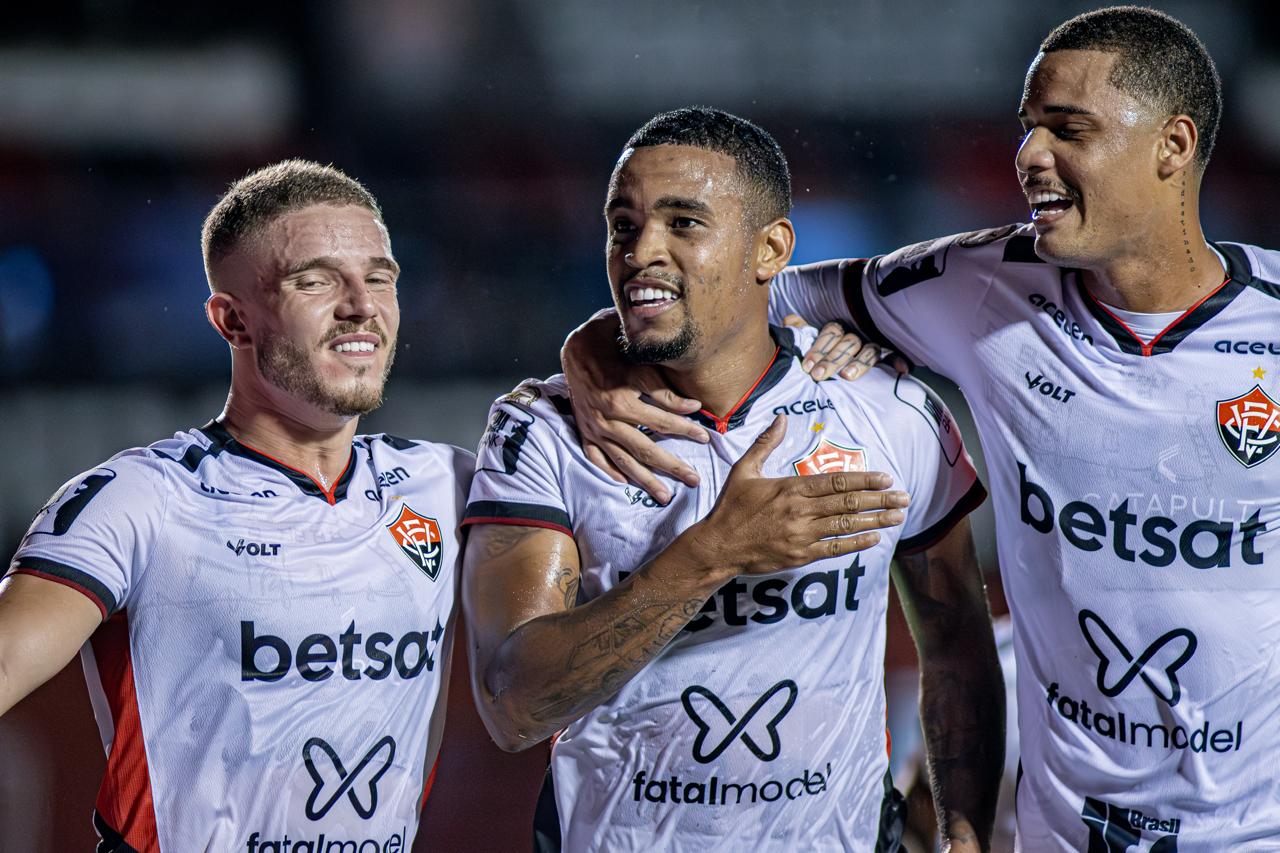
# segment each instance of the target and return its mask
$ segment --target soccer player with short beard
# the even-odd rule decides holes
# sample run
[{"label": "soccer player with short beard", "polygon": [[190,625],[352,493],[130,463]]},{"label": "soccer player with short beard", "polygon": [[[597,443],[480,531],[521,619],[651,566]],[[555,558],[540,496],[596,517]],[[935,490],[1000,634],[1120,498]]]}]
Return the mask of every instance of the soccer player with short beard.
[{"label": "soccer player with short beard", "polygon": [[[775,312],[849,321],[866,337],[954,380],[969,399],[986,453],[996,514],[1000,567],[1014,625],[1022,767],[1017,794],[1018,832],[1025,850],[1280,850],[1280,782],[1268,767],[1280,748],[1280,683],[1273,658],[1280,641],[1280,460],[1280,347],[1280,252],[1205,238],[1199,219],[1199,194],[1218,128],[1223,98],[1214,64],[1194,32],[1162,12],[1115,6],[1074,17],[1048,34],[1030,66],[1018,112],[1024,135],[1016,157],[1017,176],[1031,211],[1031,223],[931,240],[868,260],[838,261],[783,271],[775,287]],[[596,346],[592,368],[571,344],[567,363],[583,435],[611,452],[644,439],[630,424],[651,422],[643,411],[621,409],[595,390],[608,348]],[[601,431],[594,411],[610,412],[624,421]]]},{"label": "soccer player with short beard", "polygon": [[106,851],[241,850],[260,853],[410,847],[438,753],[443,723],[459,553],[458,522],[473,467],[471,454],[452,447],[382,435],[357,435],[358,418],[380,404],[399,328],[398,265],[376,200],[360,183],[332,168],[294,159],[261,169],[234,183],[208,214],[202,246],[210,285],[207,317],[232,350],[231,387],[224,412],[212,422],[142,448],[129,449],[68,482],[37,515],[0,586],[0,714],[56,672],[80,649],[109,761],[92,817]]},{"label": "soccer player with short beard", "polygon": [[[480,714],[499,746],[518,751],[552,737],[551,769],[539,808],[538,849],[577,851],[893,851],[899,847],[901,808],[887,777],[883,658],[890,560],[898,555],[893,580],[907,607],[923,661],[922,710],[945,836],[956,852],[979,853],[990,831],[1003,749],[1003,693],[987,609],[965,516],[985,495],[942,402],[916,381],[882,371],[862,382],[818,385],[800,369],[800,355],[814,333],[768,326],[768,288],[794,246],[789,172],[778,143],[754,124],[714,109],[694,108],[658,115],[633,135],[616,163],[605,206],[608,275],[628,354],[706,405],[693,419],[712,428],[707,444],[675,438],[665,445],[703,476],[701,488],[677,488],[669,504],[604,476],[583,454],[562,377],[526,382],[494,404],[464,522],[471,526],[463,575],[473,689]],[[890,482],[910,495],[882,491]]]}]

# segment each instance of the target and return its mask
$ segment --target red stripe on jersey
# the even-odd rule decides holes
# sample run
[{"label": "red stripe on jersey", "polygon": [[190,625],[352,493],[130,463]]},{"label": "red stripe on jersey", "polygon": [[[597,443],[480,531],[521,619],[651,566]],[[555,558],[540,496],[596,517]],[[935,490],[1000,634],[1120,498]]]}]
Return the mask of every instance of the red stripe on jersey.
[{"label": "red stripe on jersey", "polygon": [[343,480],[354,458],[354,451],[349,455],[347,463],[330,488],[326,488],[310,474],[241,441],[236,439],[240,445],[276,463],[309,479],[323,495],[330,505],[336,505],[335,491],[338,486]]},{"label": "red stripe on jersey", "polygon": [[439,765],[439,758],[438,756],[433,766],[424,785],[419,805],[419,812],[422,812],[425,807],[434,783]]},{"label": "red stripe on jersey", "polygon": [[775,348],[775,352],[764,370],[752,385],[721,419],[712,412],[704,408],[700,410],[702,414],[714,421],[716,429],[721,434],[727,433],[729,421],[751,396],[769,373],[781,351],[781,346]]},{"label": "red stripe on jersey", "polygon": [[11,574],[26,574],[63,585],[80,592],[96,605],[101,612],[103,620],[107,620],[108,614],[105,605],[91,592],[85,587],[70,580],[30,568],[19,566],[11,571]]},{"label": "red stripe on jersey", "polygon": [[556,523],[542,520],[510,517],[471,517],[463,520],[460,526],[465,526],[477,524],[503,524],[513,526],[523,526],[543,528],[561,532],[568,536],[573,537],[573,532],[569,529]]},{"label": "red stripe on jersey", "polygon": [[106,823],[118,832],[128,844],[141,853],[159,853],[157,827],[148,764],[140,721],[129,641],[128,619],[125,611],[121,610],[103,624],[90,639],[100,679],[113,719],[115,734],[103,781],[96,800],[96,809]]},{"label": "red stripe on jersey", "polygon": [[1135,340],[1140,344],[1143,357],[1150,357],[1156,343],[1210,298],[1217,293],[1232,280],[1229,272],[1227,277],[1216,287],[1183,312],[1166,327],[1148,342],[1143,340],[1137,333],[1086,288],[1083,288],[1090,299],[1102,310],[1123,328]]}]

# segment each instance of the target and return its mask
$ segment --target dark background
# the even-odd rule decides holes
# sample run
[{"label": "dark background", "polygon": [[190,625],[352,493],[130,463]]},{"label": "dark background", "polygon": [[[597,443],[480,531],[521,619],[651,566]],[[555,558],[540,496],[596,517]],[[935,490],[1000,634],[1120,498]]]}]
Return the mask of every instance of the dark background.
[{"label": "dark background", "polygon": [[[920,239],[1027,218],[1013,175],[1017,103],[1026,66],[1050,27],[1089,6],[1079,3],[760,0],[624,3],[607,0],[461,0],[186,4],[86,1],[12,6],[0,28],[0,391],[0,543],[11,553],[31,516],[61,482],[128,445],[144,444],[217,414],[228,379],[226,347],[206,325],[200,306],[207,294],[198,245],[201,220],[226,184],[256,166],[294,155],[334,163],[366,183],[381,200],[401,265],[402,342],[387,404],[367,426],[474,447],[489,399],[524,376],[555,373],[557,346],[569,329],[608,299],[602,261],[604,185],[622,142],[656,111],[701,102],[744,114],[775,134],[791,160],[800,261],[878,253]],[[1216,59],[1226,87],[1226,115],[1205,188],[1203,217],[1209,237],[1278,245],[1271,195],[1280,164],[1280,35],[1269,3],[1156,3],[1197,29]],[[77,663],[0,722],[0,850],[88,850],[88,812],[103,764]],[[461,683],[454,690],[445,762],[422,826],[435,849],[522,850],[544,748],[510,760],[486,744]],[[889,654],[906,662],[899,631]]]}]

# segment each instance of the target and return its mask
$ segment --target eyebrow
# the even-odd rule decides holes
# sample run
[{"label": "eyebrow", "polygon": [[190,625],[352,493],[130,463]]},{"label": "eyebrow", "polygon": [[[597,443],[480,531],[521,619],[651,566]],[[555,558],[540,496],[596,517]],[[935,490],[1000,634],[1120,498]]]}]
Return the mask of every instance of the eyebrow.
[{"label": "eyebrow", "polygon": [[[674,210],[709,215],[713,212],[710,206],[699,200],[687,197],[671,196],[662,196],[654,203],[653,210]],[[625,199],[618,196],[609,200],[605,208],[605,215],[607,216],[618,208],[629,206]]]},{"label": "eyebrow", "polygon": [[[1095,116],[1095,113],[1080,107],[1068,105],[1051,105],[1043,108],[1043,112],[1047,114],[1059,114],[1089,116]],[[1023,119],[1027,117],[1027,110],[1024,108],[1018,110],[1018,118]]]},{"label": "eyebrow", "polygon": [[[326,269],[336,271],[342,269],[342,261],[332,256],[318,256],[292,265],[284,271],[284,276],[291,276],[312,269]],[[382,256],[375,256],[368,259],[369,266],[387,270],[397,275],[400,273],[400,267],[394,259]]]}]

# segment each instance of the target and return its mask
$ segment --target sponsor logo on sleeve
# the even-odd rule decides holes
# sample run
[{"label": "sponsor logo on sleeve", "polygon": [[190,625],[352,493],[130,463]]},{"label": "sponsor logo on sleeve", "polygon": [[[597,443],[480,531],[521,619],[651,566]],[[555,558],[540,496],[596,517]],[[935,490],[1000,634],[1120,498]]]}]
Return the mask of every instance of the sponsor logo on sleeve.
[{"label": "sponsor logo on sleeve", "polygon": [[1252,468],[1272,457],[1280,445],[1280,405],[1256,384],[1251,390],[1244,394],[1234,398],[1217,402],[1216,412],[1219,434],[1226,448],[1240,464],[1247,468]]},{"label": "sponsor logo on sleeve", "polygon": [[404,503],[399,514],[387,527],[392,537],[405,555],[433,581],[438,577],[443,560],[443,542],[440,528],[436,519],[418,514]]}]

